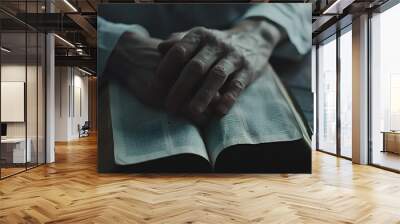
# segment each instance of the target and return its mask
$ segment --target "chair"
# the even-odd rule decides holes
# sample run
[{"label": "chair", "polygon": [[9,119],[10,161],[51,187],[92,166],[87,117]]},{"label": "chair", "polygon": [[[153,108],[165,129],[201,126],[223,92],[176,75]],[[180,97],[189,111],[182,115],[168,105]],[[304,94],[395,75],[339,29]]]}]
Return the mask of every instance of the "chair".
[{"label": "chair", "polygon": [[89,121],[85,121],[85,122],[82,126],[78,125],[79,138],[84,137],[90,136],[89,135],[90,125]]}]

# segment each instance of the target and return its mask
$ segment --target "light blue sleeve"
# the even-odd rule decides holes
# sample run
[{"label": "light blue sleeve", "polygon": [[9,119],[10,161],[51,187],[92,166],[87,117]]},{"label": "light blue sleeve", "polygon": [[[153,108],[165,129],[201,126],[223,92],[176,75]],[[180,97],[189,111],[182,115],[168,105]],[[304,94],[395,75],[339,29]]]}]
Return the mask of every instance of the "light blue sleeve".
[{"label": "light blue sleeve", "polygon": [[100,17],[97,17],[98,46],[97,71],[98,75],[101,76],[106,66],[108,59],[119,39],[122,34],[127,31],[136,33],[136,34],[144,36],[149,36],[149,34],[145,28],[139,25],[134,24],[134,25],[115,23],[110,22]]},{"label": "light blue sleeve", "polygon": [[288,43],[282,45],[280,50],[274,51],[285,57],[295,57],[292,59],[297,59],[301,57],[311,50],[312,36],[312,7],[311,3],[261,3],[253,6],[247,11],[243,18],[244,19],[255,17],[263,17],[273,22],[286,32],[288,37]]}]

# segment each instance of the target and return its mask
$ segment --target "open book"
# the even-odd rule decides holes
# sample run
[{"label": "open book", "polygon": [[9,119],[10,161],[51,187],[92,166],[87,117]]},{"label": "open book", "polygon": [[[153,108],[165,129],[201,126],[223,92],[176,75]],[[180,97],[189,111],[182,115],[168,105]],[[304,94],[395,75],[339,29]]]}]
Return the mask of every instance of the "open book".
[{"label": "open book", "polygon": [[121,86],[116,82],[109,82],[109,92],[110,110],[115,164],[129,167],[135,171],[170,172],[180,171],[185,172],[199,171],[204,172],[210,171],[223,172],[278,172],[307,173],[311,172],[311,154],[310,139],[305,124],[301,118],[286,90],[272,68],[267,66],[264,74],[245,90],[229,113],[219,120],[213,120],[205,128],[199,128],[183,118],[175,117],[143,105],[129,90]]}]

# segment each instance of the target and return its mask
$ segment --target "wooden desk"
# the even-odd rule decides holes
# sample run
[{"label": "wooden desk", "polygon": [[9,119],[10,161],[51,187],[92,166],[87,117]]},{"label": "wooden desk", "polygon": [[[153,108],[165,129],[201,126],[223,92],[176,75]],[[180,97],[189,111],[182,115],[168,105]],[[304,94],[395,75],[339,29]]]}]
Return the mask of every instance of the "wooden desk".
[{"label": "wooden desk", "polygon": [[398,154],[400,154],[400,131],[385,131],[387,132],[382,132],[383,134],[383,152],[390,152]]},{"label": "wooden desk", "polygon": [[15,163],[13,164],[20,163],[31,162],[31,147],[32,143],[30,138],[26,139],[27,144],[26,151],[25,149],[25,138],[8,138],[4,139],[1,139],[2,151],[2,159],[6,159],[6,163]]}]

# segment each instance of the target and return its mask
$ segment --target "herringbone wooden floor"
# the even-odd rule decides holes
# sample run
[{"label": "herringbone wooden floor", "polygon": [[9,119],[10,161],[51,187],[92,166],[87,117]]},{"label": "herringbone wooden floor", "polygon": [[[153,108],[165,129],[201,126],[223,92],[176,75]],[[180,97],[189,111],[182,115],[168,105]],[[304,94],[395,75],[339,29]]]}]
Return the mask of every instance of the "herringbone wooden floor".
[{"label": "herringbone wooden floor", "polygon": [[400,175],[368,166],[353,165],[348,161],[317,152],[313,152],[313,175],[217,175],[213,174],[201,175],[178,175],[102,174],[96,173],[96,139],[92,137],[83,140],[57,145],[57,163],[40,167],[7,179],[0,181],[0,223],[159,223],[374,223],[400,223]]}]

